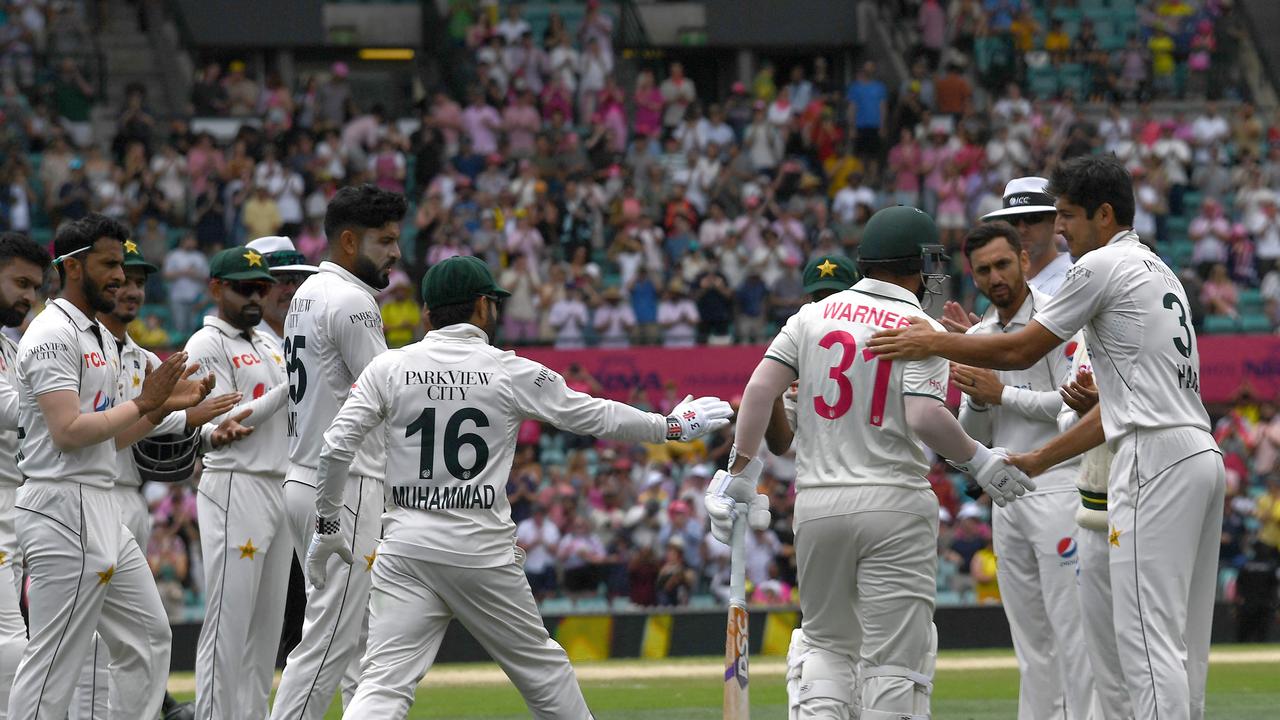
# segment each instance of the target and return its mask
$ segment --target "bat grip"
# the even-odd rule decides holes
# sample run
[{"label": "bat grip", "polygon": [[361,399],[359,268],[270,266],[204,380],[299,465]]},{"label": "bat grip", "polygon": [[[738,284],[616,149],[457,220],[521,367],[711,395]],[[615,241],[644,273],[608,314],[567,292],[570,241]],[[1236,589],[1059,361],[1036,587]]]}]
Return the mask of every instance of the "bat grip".
[{"label": "bat grip", "polygon": [[731,539],[731,556],[730,591],[729,598],[731,604],[739,604],[745,606],[746,601],[745,592],[745,540],[748,521],[749,504],[745,503],[736,503],[736,516],[733,523]]}]

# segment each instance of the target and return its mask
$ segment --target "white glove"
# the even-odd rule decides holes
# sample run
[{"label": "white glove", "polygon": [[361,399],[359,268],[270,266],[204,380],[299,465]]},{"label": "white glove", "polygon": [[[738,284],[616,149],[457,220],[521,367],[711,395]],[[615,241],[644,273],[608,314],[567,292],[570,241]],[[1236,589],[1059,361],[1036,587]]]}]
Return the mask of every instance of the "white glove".
[{"label": "white glove", "polygon": [[1008,451],[1000,447],[989,449],[977,442],[974,456],[965,462],[947,461],[963,472],[971,475],[996,504],[1002,507],[1028,492],[1037,489],[1033,481],[1018,468],[1004,462],[1008,457]]},{"label": "white glove", "polygon": [[315,588],[320,589],[324,587],[327,581],[327,563],[331,555],[336,554],[346,563],[351,564],[353,560],[349,547],[350,539],[342,529],[339,520],[317,519],[317,530],[314,534],[307,553],[306,562],[306,575]]},{"label": "white glove", "polygon": [[668,431],[667,440],[676,440],[687,442],[726,427],[733,414],[732,407],[726,402],[716,397],[711,396],[695,398],[688,394],[671,412],[667,418]]},{"label": "white glove", "polygon": [[748,504],[747,521],[752,529],[766,529],[770,523],[769,502],[766,496],[755,492],[763,464],[758,458],[753,458],[741,472],[735,475],[723,470],[717,471],[709,485],[705,495],[705,505],[713,534],[719,540],[727,545],[731,543],[733,523],[737,517],[737,504]]}]

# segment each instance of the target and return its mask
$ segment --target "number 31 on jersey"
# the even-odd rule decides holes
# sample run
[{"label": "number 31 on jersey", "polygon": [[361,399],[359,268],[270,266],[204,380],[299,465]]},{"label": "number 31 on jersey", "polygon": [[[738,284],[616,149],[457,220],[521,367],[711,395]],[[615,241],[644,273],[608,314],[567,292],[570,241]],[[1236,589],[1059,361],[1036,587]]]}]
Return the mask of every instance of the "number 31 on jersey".
[{"label": "number 31 on jersey", "polygon": [[838,345],[842,349],[839,361],[828,369],[828,378],[835,381],[838,391],[836,399],[829,403],[822,394],[816,395],[812,399],[815,412],[822,418],[833,420],[843,417],[853,407],[854,389],[848,373],[860,356],[863,364],[876,363],[875,372],[868,423],[878,427],[882,425],[892,370],[893,360],[880,360],[868,347],[858,352],[857,339],[847,331],[831,331],[819,341],[819,346],[826,350]]}]

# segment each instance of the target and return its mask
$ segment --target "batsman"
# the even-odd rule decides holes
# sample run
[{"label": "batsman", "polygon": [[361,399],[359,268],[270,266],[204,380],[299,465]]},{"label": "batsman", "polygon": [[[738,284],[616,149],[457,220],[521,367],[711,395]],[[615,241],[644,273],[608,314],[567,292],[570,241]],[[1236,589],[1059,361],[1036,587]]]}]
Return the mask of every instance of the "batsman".
[{"label": "batsman", "polygon": [[1000,506],[1035,488],[1023,473],[1004,462],[1005,449],[984,447],[968,436],[944,404],[949,368],[945,360],[933,358],[904,363],[885,363],[864,349],[875,330],[907,324],[907,317],[922,315],[921,299],[944,281],[937,227],[929,216],[916,208],[898,206],[879,211],[868,223],[859,250],[858,269],[864,278],[850,288],[805,306],[786,323],[751,376],[742,399],[729,471],[718,473],[708,488],[707,511],[716,537],[728,543],[735,520],[746,510],[748,524],[761,520],[756,485],[763,463],[756,457],[775,399],[798,378],[795,531],[803,621],[801,642],[793,642],[788,657],[788,675],[797,674],[801,682],[787,684],[791,719],[927,720],[938,639],[932,621],[935,599],[938,502],[926,478],[930,465],[920,441],[972,476]]}]

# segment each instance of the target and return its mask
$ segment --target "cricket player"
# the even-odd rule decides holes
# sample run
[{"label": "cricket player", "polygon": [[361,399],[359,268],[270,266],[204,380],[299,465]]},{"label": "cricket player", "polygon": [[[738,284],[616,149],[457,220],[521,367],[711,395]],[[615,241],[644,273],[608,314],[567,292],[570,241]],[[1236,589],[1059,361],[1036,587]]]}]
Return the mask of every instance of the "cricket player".
[{"label": "cricket player", "polygon": [[[159,270],[142,256],[136,243],[130,239],[124,242],[124,282],[117,291],[115,307],[109,312],[98,311],[97,318],[108,331],[119,353],[121,368],[117,381],[116,402],[128,401],[138,395],[148,368],[158,367],[161,361],[155,354],[137,345],[127,331],[127,327],[137,316],[145,300],[146,277]],[[119,506],[123,521],[145,556],[152,528],[149,510],[141,492],[142,478],[134,458],[133,447],[126,447],[117,452],[118,474],[112,493]],[[77,684],[69,713],[69,720],[90,720],[107,717],[109,692],[109,652],[96,633]],[[240,393],[224,392],[207,398],[198,405],[181,412],[170,413],[149,435],[184,435],[230,409],[240,400]],[[185,720],[192,717],[189,703],[179,704],[166,692],[162,705],[165,720]]]},{"label": "cricket player", "polygon": [[257,333],[266,336],[277,347],[283,348],[284,326],[292,299],[297,289],[306,278],[318,271],[317,267],[306,263],[306,258],[297,251],[291,238],[280,236],[265,236],[248,242],[245,247],[255,250],[264,257],[270,273],[275,281],[262,305],[262,321],[256,329]]},{"label": "cricket player", "polygon": [[[0,334],[0,720],[6,718],[10,692],[20,659],[27,644],[27,629],[20,608],[23,561],[15,530],[15,496],[24,479],[16,463],[20,448],[19,419],[20,400],[17,381],[17,345],[7,336]],[[0,232],[0,326],[19,327],[36,302],[50,258],[47,251],[20,233]]]},{"label": "cricket player", "polygon": [[538,720],[584,720],[591,717],[565,652],[546,632],[524,572],[505,490],[514,455],[517,430],[526,418],[552,423],[565,431],[633,442],[690,441],[727,425],[732,409],[718,398],[686,398],[667,417],[568,389],[563,377],[540,364],[492,347],[501,300],[510,294],[496,284],[483,260],[467,256],[450,258],[428,269],[421,292],[431,328],[423,340],[374,359],[365,369],[325,436],[320,459],[316,530],[307,562],[308,579],[319,589],[340,580],[348,562],[361,569],[370,561],[351,555],[350,529],[340,518],[350,462],[375,438],[386,443],[391,502],[383,544],[374,562],[368,646],[357,691],[343,717],[391,719],[405,718],[420,680],[430,668],[450,620],[456,617],[502,667]]},{"label": "cricket player", "polygon": [[[1009,623],[1020,670],[1019,720],[1091,717],[1094,698],[1093,674],[1082,638],[1081,614],[1076,583],[1078,552],[1075,511],[1078,505],[1075,483],[1079,473],[1079,459],[1070,459],[1037,477],[1037,490],[1011,506],[993,508],[993,537],[1001,599]],[[1077,335],[1025,370],[994,371],[964,366],[952,367],[952,379],[965,395],[958,418],[967,433],[979,441],[1021,452],[1037,448],[1058,435],[1058,415],[1064,404],[1058,387],[1069,379],[1070,357],[1081,338]],[[996,220],[974,227],[965,238],[964,249],[976,287],[991,303],[981,320],[967,331],[971,334],[1000,334],[1021,330],[1050,299],[1029,284],[1024,275],[1031,262],[1015,227]]]},{"label": "cricket player", "polygon": [[283,483],[288,464],[285,449],[287,378],[281,347],[255,328],[261,327],[264,301],[271,295],[275,282],[264,255],[249,247],[232,247],[211,258],[209,289],[217,310],[189,340],[185,351],[217,380],[215,385],[272,404],[249,415],[259,416],[254,434],[238,443],[206,453],[197,499],[206,587],[206,611],[196,651],[196,718],[202,720],[266,717],[282,623],[293,544],[285,512]]},{"label": "cricket player", "polygon": [[[1113,614],[1110,577],[1107,508],[1108,476],[1113,459],[1105,444],[1086,451],[1082,456],[1076,483],[1081,502],[1075,510],[1075,520],[1079,528],[1076,536],[1079,550],[1078,592],[1083,618],[1111,618]],[[1114,624],[1106,622],[1082,622],[1082,637],[1090,659],[1101,718],[1125,720],[1134,717],[1118,653]],[[1070,380],[1059,390],[1065,403],[1058,417],[1058,427],[1065,432],[1098,403],[1098,395],[1086,342],[1081,340],[1072,359]]]},{"label": "cricket player", "polygon": [[[287,430],[290,462],[285,481],[286,509],[299,560],[303,560],[315,529],[316,485],[322,438],[364,367],[387,349],[375,293],[388,285],[390,270],[399,259],[399,227],[407,209],[403,196],[367,184],[342,188],[330,202],[324,219],[330,258],[297,289],[286,321],[284,346],[289,385]],[[382,436],[375,433],[355,456],[340,518],[357,564],[339,569],[324,587],[309,587],[302,639],[289,655],[272,711],[272,720],[318,720],[325,714],[341,680],[346,701],[353,691],[363,646],[360,637],[366,618],[372,566],[381,529],[386,452]]]},{"label": "cricket player", "polygon": [[1047,190],[1056,197],[1058,231],[1065,236],[1076,262],[1060,291],[1022,330],[994,335],[936,333],[927,321],[914,319],[908,327],[884,331],[870,342],[882,359],[907,360],[939,355],[972,366],[1025,370],[1082,328],[1095,363],[1093,368],[1102,402],[1033,457],[1014,457],[1021,467],[1034,475],[1105,441],[1115,456],[1108,485],[1110,565],[1118,649],[1135,716],[1165,720],[1202,717],[1226,473],[1199,393],[1199,353],[1184,288],[1164,262],[1141,243],[1132,228],[1134,201],[1132,180],[1122,164],[1111,156],[1084,156],[1058,166]]},{"label": "cricket player", "polygon": [[117,451],[152,431],[168,413],[194,406],[207,395],[213,384],[184,379],[198,368],[186,365],[186,353],[175,353],[146,376],[135,399],[115,403],[121,356],[94,314],[112,311],[123,280],[124,244],[129,232],[120,223],[95,213],[61,227],[54,239],[55,263],[62,280],[63,294],[33,320],[18,347],[18,378],[21,395],[19,469],[28,480],[17,492],[17,535],[32,580],[28,589],[30,640],[19,665],[10,698],[10,719],[63,718],[95,630],[100,633],[112,657],[109,706],[112,718],[152,718],[160,711],[168,672],[171,632],[151,571],[136,541],[124,524],[112,488],[118,475]]},{"label": "cricket player", "polygon": [[[859,250],[860,281],[851,288],[800,308],[773,341],[744,391],[728,473],[718,472],[708,489],[707,510],[716,537],[728,541],[737,503],[760,503],[756,488],[762,463],[756,456],[773,400],[798,378],[796,540],[806,650],[788,658],[788,665],[799,668],[800,681],[788,702],[797,718],[927,719],[937,643],[932,620],[935,600],[938,504],[926,478],[930,466],[917,438],[973,476],[998,504],[1004,504],[1036,486],[1006,462],[1003,448],[988,449],[967,436],[944,404],[949,365],[938,357],[910,363],[882,363],[865,348],[875,329],[904,325],[909,317],[923,313],[920,303],[929,288],[944,281],[938,232],[931,217],[916,208],[897,206],[878,211],[868,223]],[[861,687],[858,698],[854,694],[855,674]]]}]

